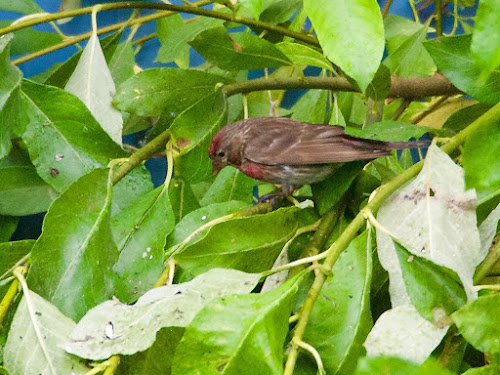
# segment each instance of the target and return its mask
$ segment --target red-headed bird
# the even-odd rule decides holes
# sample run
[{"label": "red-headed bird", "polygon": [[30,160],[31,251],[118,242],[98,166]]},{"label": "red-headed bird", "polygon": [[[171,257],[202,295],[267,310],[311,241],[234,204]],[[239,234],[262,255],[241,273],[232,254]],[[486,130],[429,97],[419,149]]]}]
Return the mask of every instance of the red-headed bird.
[{"label": "red-headed bird", "polygon": [[234,166],[246,175],[259,180],[281,185],[283,195],[289,195],[295,190],[306,184],[311,184],[323,180],[333,173],[339,163],[360,160],[369,160],[388,155],[395,149],[425,147],[429,146],[429,141],[405,142],[388,142],[363,139],[346,135],[342,127],[301,122],[287,118],[259,117],[242,120],[224,127],[215,135],[209,149],[209,155],[212,160],[213,172],[214,177],[223,168],[228,165]]}]

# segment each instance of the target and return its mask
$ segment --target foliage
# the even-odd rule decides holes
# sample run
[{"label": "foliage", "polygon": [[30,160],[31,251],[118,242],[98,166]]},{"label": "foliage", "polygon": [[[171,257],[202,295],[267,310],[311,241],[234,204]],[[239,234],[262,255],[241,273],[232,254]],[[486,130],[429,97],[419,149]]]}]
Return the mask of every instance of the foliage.
[{"label": "foliage", "polygon": [[[0,9],[31,16],[13,23],[0,22],[0,273],[1,373],[20,374],[88,373],[149,374],[403,374],[498,373],[499,295],[477,289],[498,289],[494,277],[500,252],[500,49],[498,0],[479,0],[474,26],[463,13],[475,2],[464,0],[438,7],[429,21],[420,19],[430,2],[411,1],[416,21],[383,12],[375,0],[253,0],[202,2],[180,5],[144,2],[110,2],[88,9],[66,1],[60,13],[46,14],[33,0],[21,0],[0,5]],[[270,193],[275,187],[253,180],[231,166],[212,178],[208,148],[213,137],[225,124],[250,116],[288,116],[302,122],[340,124],[350,136],[386,141],[404,141],[426,135],[437,138],[421,162],[407,150],[377,160],[340,165],[330,178],[294,193],[295,202],[272,208],[269,203],[253,204],[255,192]],[[25,78],[17,65],[83,39],[90,39],[84,50],[37,76]],[[91,34],[72,37],[37,30],[34,25],[93,13]],[[146,16],[136,12],[129,21],[98,29],[95,13],[125,8],[154,9]],[[18,238],[19,217],[45,212],[42,233],[34,240]],[[156,59],[160,66],[141,70],[135,55],[147,40],[157,37],[161,44]],[[164,183],[155,187],[143,162],[154,157],[166,157],[168,167]],[[144,138],[139,149],[122,143],[122,135],[136,133]],[[134,33],[153,20],[158,34],[137,39]],[[443,15],[464,28],[464,36],[442,28]],[[296,89],[307,90],[292,107],[283,99]],[[189,65],[195,50],[206,62],[196,67]],[[102,30],[113,33],[99,39]]]}]

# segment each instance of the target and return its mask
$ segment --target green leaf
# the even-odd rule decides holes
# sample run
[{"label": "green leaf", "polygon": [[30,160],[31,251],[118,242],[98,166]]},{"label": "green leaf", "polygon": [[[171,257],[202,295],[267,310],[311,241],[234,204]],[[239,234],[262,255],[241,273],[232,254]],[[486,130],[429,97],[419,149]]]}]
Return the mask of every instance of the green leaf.
[{"label": "green leaf", "polygon": [[392,357],[386,357],[382,356],[373,358],[368,357],[361,359],[355,372],[354,375],[371,375],[375,374],[394,375],[453,375],[453,373],[443,368],[436,360],[430,359],[425,362],[421,365],[403,359]]},{"label": "green leaf", "polygon": [[472,368],[464,372],[463,375],[497,375],[500,371],[500,364],[493,364],[485,366],[476,368]]},{"label": "green leaf", "polygon": [[173,363],[172,373],[185,375],[196,374],[244,374],[248,375],[275,374],[282,374],[283,370],[284,348],[284,343],[288,328],[288,320],[293,309],[304,273],[301,273],[280,287],[264,294],[236,295],[231,295],[215,299],[201,310],[186,329],[185,333],[175,352]]},{"label": "green leaf", "polygon": [[120,147],[109,138],[82,102],[73,95],[55,87],[40,85],[26,80],[22,85],[25,111],[29,117],[29,123],[23,137],[28,149],[32,161],[35,166],[40,177],[58,191],[62,191],[83,175],[96,168],[106,166],[111,159],[123,157],[126,155]]},{"label": "green leaf", "polygon": [[174,156],[175,170],[176,174],[185,180],[192,183],[199,182],[205,180],[211,176],[212,168],[211,162],[208,154],[208,150],[213,137],[222,126],[224,122],[227,112],[226,100],[220,90],[209,93],[190,106],[175,119],[170,128],[172,140],[176,143],[179,150]]},{"label": "green leaf", "polygon": [[143,196],[143,195],[147,194],[153,190],[153,183],[151,180],[151,175],[147,169],[143,166],[141,166],[134,169],[113,187],[113,195],[111,207],[111,215],[114,216]]},{"label": "green leaf", "polygon": [[282,66],[291,64],[287,57],[271,43],[252,34],[246,32],[230,33],[229,35],[224,27],[216,27],[204,31],[188,43],[209,62],[214,64],[222,69],[229,70],[240,70],[259,69]]},{"label": "green leaf", "polygon": [[0,200],[0,214],[6,215],[19,216],[29,215],[46,211],[51,203],[59,194],[39,177],[36,171],[32,166],[26,165],[10,165],[12,166],[0,167],[0,193],[2,197]]},{"label": "green leaf", "polygon": [[[48,85],[55,86],[61,88],[65,86],[76,67],[83,52],[84,51],[79,51],[66,61],[58,66],[54,65],[57,68],[42,82]],[[117,49],[118,44],[123,33],[119,31],[108,36],[100,40],[106,60],[109,62]]]},{"label": "green leaf", "polygon": [[401,77],[421,77],[433,75],[436,71],[436,67],[432,59],[422,43],[426,39],[427,33],[427,27],[423,27],[412,35],[407,37],[396,36],[387,40],[389,54],[383,63],[389,68],[391,73]]},{"label": "green leaf", "polygon": [[421,23],[412,21],[409,19],[398,15],[392,14],[388,14],[384,19],[384,27],[385,37],[387,40],[392,38],[396,36],[404,36],[408,37],[421,30],[423,26]]},{"label": "green leaf", "polygon": [[284,245],[294,234],[298,226],[296,214],[298,209],[293,207],[278,210],[267,214],[236,218],[216,225],[211,228],[197,241],[189,245],[173,257],[181,268],[194,275],[199,274],[216,267],[231,268],[237,269],[247,272],[259,272],[269,269]]},{"label": "green leaf", "polygon": [[80,99],[85,104],[102,128],[110,137],[118,145],[122,146],[122,134],[123,120],[120,112],[113,107],[111,103],[115,90],[115,85],[105,59],[97,34],[94,32],[90,38],[84,50],[74,71],[65,86],[65,90],[71,93]]},{"label": "green leaf", "polygon": [[397,241],[393,240],[397,255],[399,260],[406,289],[412,303],[420,314],[426,319],[432,322],[438,322],[441,317],[436,315],[437,309],[443,309],[447,316],[455,311],[467,302],[467,298],[464,290],[460,283],[456,273],[444,267],[439,266],[430,261],[412,254],[401,245]]},{"label": "green leaf", "polygon": [[158,331],[156,335],[156,339],[151,347],[145,351],[131,356],[123,356],[120,360],[120,366],[117,371],[118,374],[139,375],[148,375],[152,374],[171,375],[171,367],[175,351],[184,333],[184,328],[173,327],[171,328],[164,328]]},{"label": "green leaf", "polygon": [[118,277],[115,294],[123,302],[132,303],[147,290],[151,289],[163,270],[163,257],[166,238],[175,227],[174,216],[166,188],[161,186],[143,196],[118,214],[114,216],[111,223],[114,239],[121,254],[113,268]]},{"label": "green leaf", "polygon": [[12,39],[12,34],[8,34],[0,38],[0,70],[2,73],[0,77],[0,159],[6,156],[11,151],[11,138],[14,134],[14,131],[18,117],[16,113],[18,110],[17,106],[19,97],[19,89],[22,77],[22,72],[10,62],[9,44]]},{"label": "green leaf", "polygon": [[[71,341],[64,346],[67,351],[80,357],[98,360],[105,359],[115,354],[121,354],[130,355],[149,348],[155,341],[156,332],[165,327],[186,327],[202,308],[216,298],[229,294],[246,294],[251,292],[257,284],[261,276],[260,274],[247,274],[236,270],[214,269],[187,282],[159,287],[151,290],[144,295],[133,305],[127,305],[114,300],[106,301],[88,312],[80,321],[69,337]],[[112,328],[106,328],[112,322]]]},{"label": "green leaf", "polygon": [[76,324],[70,319],[64,315],[53,305],[32,291],[28,291],[28,294],[24,295],[14,317],[4,349],[4,364],[11,374],[68,374],[83,375],[89,372],[83,361],[67,354],[61,346],[66,341],[69,334]]},{"label": "green leaf", "polygon": [[176,226],[174,231],[171,236],[167,239],[167,247],[171,247],[181,242],[193,232],[206,223],[219,217],[223,216],[248,208],[250,204],[239,201],[226,201],[228,202],[215,203],[199,208],[185,215],[182,219]]},{"label": "green leaf", "polygon": [[337,0],[304,0],[304,6],[318,37],[320,43],[327,58],[339,66],[342,70],[356,81],[363,92],[372,80],[377,70],[383,55],[385,45],[383,24],[379,6],[375,0],[353,0],[349,1]]},{"label": "green leaf", "polygon": [[325,90],[309,90],[291,107],[292,114],[291,118],[298,121],[323,124],[326,116],[326,109],[328,92]]},{"label": "green leaf", "polygon": [[[8,216],[0,215],[0,243],[7,242],[11,237],[15,230],[16,230],[18,222],[18,218],[14,216]],[[0,269],[0,273],[2,272]]]},{"label": "green leaf", "polygon": [[321,216],[331,208],[338,203],[362,170],[366,163],[365,161],[355,161],[357,162],[352,162],[341,164],[330,177],[320,182],[311,185],[315,204]]},{"label": "green leaf", "polygon": [[[62,42],[62,37],[59,35],[51,32],[39,31],[32,28],[27,28],[18,30],[13,33],[14,39],[11,44],[10,55],[13,56],[34,52]],[[0,28],[8,27],[13,21],[0,21]]]},{"label": "green leaf", "polygon": [[169,186],[169,190],[168,194],[170,198],[176,222],[180,221],[187,215],[191,212],[199,208],[200,206],[193,192],[190,184],[179,178],[173,178]]},{"label": "green leaf", "polygon": [[366,93],[367,96],[376,101],[380,101],[385,99],[389,95],[391,86],[391,74],[388,68],[384,65],[380,65],[372,81],[367,88]]},{"label": "green leaf", "polygon": [[324,57],[321,53],[314,49],[305,45],[296,43],[283,42],[275,45],[294,65],[305,65],[316,66],[333,72],[334,70],[331,63]]},{"label": "green leaf", "polygon": [[0,110],[0,159],[6,157],[12,149],[12,139],[20,136],[24,131],[27,124],[27,116],[23,113],[21,96],[20,95],[20,90],[17,86],[12,92],[3,106]]},{"label": "green leaf", "polygon": [[[17,262],[27,254],[29,253],[35,241],[33,240],[23,240],[19,241],[7,242],[0,243],[0,276],[4,276],[11,268],[15,266]],[[7,217],[0,217],[0,224],[4,224],[5,221],[1,219]],[[6,228],[2,228],[1,230]]]},{"label": "green leaf", "polygon": [[266,22],[270,22],[278,24],[283,23],[290,20],[295,15],[297,11],[300,11],[302,4],[302,0],[263,0],[263,9],[260,15],[260,20]]},{"label": "green leaf", "polygon": [[166,63],[173,61],[181,68],[185,69],[189,68],[189,46],[187,43],[193,40],[197,35],[206,30],[216,27],[222,26],[223,20],[206,17],[202,17],[189,23],[185,23],[180,15],[176,14],[160,19],[157,23],[158,36],[162,45],[158,51],[157,62]]},{"label": "green leaf", "polygon": [[500,14],[498,11],[500,4],[500,0],[480,0],[478,6],[472,38],[471,49],[471,53],[477,65],[481,67],[482,73],[482,77],[487,77],[492,71],[500,67],[500,35],[498,31],[500,28]]},{"label": "green leaf", "polygon": [[431,130],[436,130],[434,129],[420,126],[400,121],[385,120],[380,122],[374,123],[367,127],[363,128],[346,127],[345,130],[346,134],[356,137],[375,140],[396,142],[401,141],[407,141],[411,138],[415,138],[418,139]]},{"label": "green leaf", "polygon": [[240,3],[242,8],[247,11],[251,13],[254,19],[259,20],[259,17],[263,9],[263,0],[240,0],[239,3]]},{"label": "green leaf", "polygon": [[479,351],[490,353],[500,353],[500,294],[494,294],[492,295],[482,296],[466,305],[456,312],[451,316],[459,331],[466,340]]},{"label": "green leaf", "polygon": [[120,109],[124,111],[137,114],[141,116],[160,116],[164,112],[166,107],[171,112],[176,114],[188,108],[200,100],[216,91],[217,85],[229,83],[228,79],[220,76],[196,70],[187,70],[168,68],[157,68],[146,70],[135,75],[123,83],[118,89],[117,93],[114,98],[114,104]]},{"label": "green leaf", "polygon": [[443,129],[450,129],[454,134],[462,130],[486,112],[491,106],[479,103],[463,108],[451,114],[443,125]]},{"label": "green leaf", "polygon": [[130,41],[126,41],[118,45],[110,60],[108,64],[114,83],[117,85],[122,83],[134,75],[135,55],[132,45]]},{"label": "green leaf", "polygon": [[475,64],[470,52],[471,40],[471,35],[462,35],[464,36],[445,37],[435,41],[428,41],[423,44],[431,55],[441,73],[447,78],[459,89],[470,95],[479,101],[484,103],[493,105],[500,101],[500,71],[493,70],[485,82],[481,77],[481,69]]},{"label": "green leaf", "polygon": [[29,276],[30,286],[39,294],[54,304],[66,315],[76,320],[80,319],[89,309],[112,295],[114,279],[112,268],[118,257],[118,252],[113,241],[109,222],[111,198],[111,185],[108,170],[97,169],[84,176],[66,190],[51,206],[44,220],[42,235],[38,239],[31,252],[31,264]]},{"label": "green leaf", "polygon": [[313,346],[320,354],[327,373],[342,373],[349,374],[353,373],[358,359],[365,351],[362,345],[373,324],[370,309],[370,290],[372,270],[372,263],[371,259],[372,251],[367,232],[367,230],[353,240],[347,249],[342,254],[332,270],[333,276],[328,279],[322,288],[309,319],[308,327],[304,336],[304,341]]},{"label": "green leaf", "polygon": [[24,14],[38,13],[43,11],[34,0],[16,0],[15,2],[11,2],[7,1],[0,4],[0,10]]},{"label": "green leaf", "polygon": [[255,181],[241,172],[237,169],[232,167],[226,167],[218,174],[215,180],[203,197],[200,202],[203,207],[210,204],[236,200],[248,203],[253,203],[253,186],[255,185]]},{"label": "green leaf", "polygon": [[478,199],[482,202],[487,200],[500,193],[500,161],[498,157],[500,154],[500,121],[495,122],[490,122],[474,130],[466,140],[462,157],[463,164],[465,171],[465,179],[467,188],[473,188],[477,191]]}]

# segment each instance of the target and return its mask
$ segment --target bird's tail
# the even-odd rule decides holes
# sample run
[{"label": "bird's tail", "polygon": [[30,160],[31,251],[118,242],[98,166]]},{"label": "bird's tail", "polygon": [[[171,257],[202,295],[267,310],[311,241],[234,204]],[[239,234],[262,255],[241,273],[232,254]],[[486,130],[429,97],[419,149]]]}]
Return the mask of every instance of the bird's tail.
[{"label": "bird's tail", "polygon": [[406,149],[424,148],[428,148],[431,144],[431,140],[418,140],[420,141],[399,142],[387,142],[386,145],[391,149],[401,150]]}]

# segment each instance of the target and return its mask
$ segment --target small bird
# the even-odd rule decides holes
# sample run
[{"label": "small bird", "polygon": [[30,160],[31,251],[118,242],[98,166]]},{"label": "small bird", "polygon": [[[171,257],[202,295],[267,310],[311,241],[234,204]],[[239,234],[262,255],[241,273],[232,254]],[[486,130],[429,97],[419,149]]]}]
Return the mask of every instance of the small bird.
[{"label": "small bird", "polygon": [[304,185],[322,181],[333,173],[340,163],[359,160],[369,160],[388,155],[395,149],[425,147],[429,146],[429,141],[405,142],[387,142],[358,138],[347,135],[341,126],[317,124],[296,121],[288,118],[258,117],[242,120],[224,127],[214,136],[209,149],[209,156],[212,160],[213,176],[217,175],[220,170],[228,165],[234,166],[246,175],[259,180],[281,185],[282,195],[289,196],[295,190]]}]

